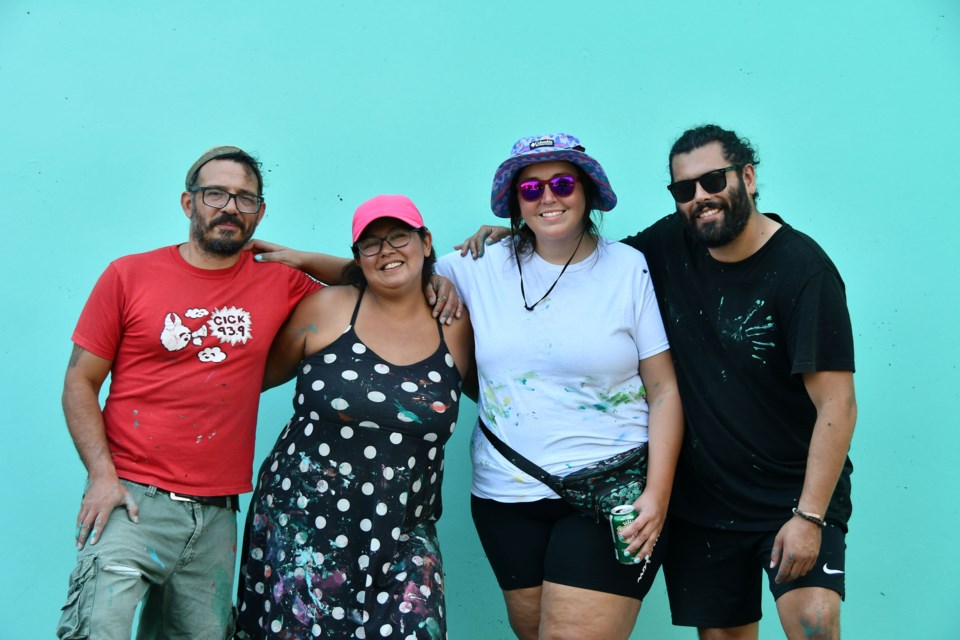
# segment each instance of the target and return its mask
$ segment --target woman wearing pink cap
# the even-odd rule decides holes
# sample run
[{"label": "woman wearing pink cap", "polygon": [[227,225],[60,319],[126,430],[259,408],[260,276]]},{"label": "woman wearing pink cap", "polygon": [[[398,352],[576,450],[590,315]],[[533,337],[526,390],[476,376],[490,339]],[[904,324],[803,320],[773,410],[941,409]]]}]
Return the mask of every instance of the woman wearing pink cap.
[{"label": "woman wearing pink cap", "polygon": [[439,518],[444,446],[455,427],[462,378],[472,363],[473,340],[469,321],[442,325],[424,302],[423,290],[435,260],[431,236],[414,204],[404,196],[382,195],[358,206],[353,221],[353,260],[344,271],[345,286],[327,287],[304,299],[275,340],[266,369],[265,389],[297,376],[293,415],[261,468],[247,521],[242,563],[236,638],[445,638],[443,571],[434,523]]},{"label": "woman wearing pink cap", "polygon": [[[672,361],[645,259],[638,251],[601,237],[591,216],[613,209],[618,200],[603,169],[573,135],[557,134],[520,139],[496,172],[490,200],[495,215],[510,219],[513,234],[486,248],[487,258],[475,261],[451,253],[437,261],[436,272],[451,279],[472,314],[479,382],[478,414],[490,434],[553,475],[564,476],[632,449],[648,446],[648,466],[637,470],[647,485],[634,505],[638,518],[625,529],[634,563],[617,562],[609,522],[584,516],[545,485],[503,457],[477,424],[472,437],[473,479],[471,505],[477,531],[504,596],[512,629],[519,638],[625,639],[631,634],[642,602],[660,566],[664,545],[655,547],[663,529],[683,432],[682,413]],[[257,244],[270,258],[305,268],[314,276],[329,277],[330,256],[297,252],[266,243]]]},{"label": "woman wearing pink cap", "polygon": [[510,219],[513,235],[487,247],[484,260],[467,260],[454,253],[438,260],[437,272],[452,280],[470,311],[476,337],[480,420],[494,437],[551,474],[563,476],[637,447],[648,446],[645,490],[634,505],[638,519],[627,529],[634,565],[616,560],[609,522],[583,515],[549,488],[502,456],[478,425],[472,440],[473,477],[472,512],[480,538],[504,595],[511,625],[518,638],[625,639],[630,635],[642,602],[660,565],[664,545],[654,548],[664,524],[682,433],[682,413],[670,352],[643,254],[599,236],[591,213],[612,210],[617,201],[603,168],[572,135],[556,134],[520,139],[495,174],[490,205],[497,216]]}]

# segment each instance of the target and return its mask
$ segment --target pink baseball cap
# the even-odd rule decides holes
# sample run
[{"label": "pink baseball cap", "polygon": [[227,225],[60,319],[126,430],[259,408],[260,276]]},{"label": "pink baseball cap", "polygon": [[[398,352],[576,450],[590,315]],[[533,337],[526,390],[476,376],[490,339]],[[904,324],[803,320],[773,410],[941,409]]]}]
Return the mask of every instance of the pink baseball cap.
[{"label": "pink baseball cap", "polygon": [[422,216],[416,206],[408,197],[401,195],[378,195],[361,204],[356,210],[353,218],[352,229],[353,243],[356,243],[366,227],[371,223],[378,219],[387,217],[397,219],[416,229],[425,227]]}]

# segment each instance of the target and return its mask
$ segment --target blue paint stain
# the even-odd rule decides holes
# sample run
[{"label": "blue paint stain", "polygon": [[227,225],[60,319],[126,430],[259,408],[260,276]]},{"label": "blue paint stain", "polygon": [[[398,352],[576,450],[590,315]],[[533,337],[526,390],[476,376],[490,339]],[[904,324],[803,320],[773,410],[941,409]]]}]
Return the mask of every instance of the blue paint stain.
[{"label": "blue paint stain", "polygon": [[165,569],[165,565],[160,559],[155,549],[150,548],[148,551],[151,558],[153,560],[159,565],[161,569]]}]

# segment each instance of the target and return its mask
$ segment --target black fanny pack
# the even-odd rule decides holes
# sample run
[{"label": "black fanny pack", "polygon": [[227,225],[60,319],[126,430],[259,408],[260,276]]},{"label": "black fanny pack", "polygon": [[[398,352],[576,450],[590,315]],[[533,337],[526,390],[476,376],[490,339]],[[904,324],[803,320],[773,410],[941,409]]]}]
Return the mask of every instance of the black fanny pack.
[{"label": "black fanny pack", "polygon": [[639,498],[645,486],[647,473],[647,443],[609,458],[599,461],[566,476],[558,476],[550,473],[523,456],[501,440],[480,420],[478,426],[497,451],[517,468],[543,483],[574,507],[598,521],[608,518],[612,509],[617,506],[631,504]]}]

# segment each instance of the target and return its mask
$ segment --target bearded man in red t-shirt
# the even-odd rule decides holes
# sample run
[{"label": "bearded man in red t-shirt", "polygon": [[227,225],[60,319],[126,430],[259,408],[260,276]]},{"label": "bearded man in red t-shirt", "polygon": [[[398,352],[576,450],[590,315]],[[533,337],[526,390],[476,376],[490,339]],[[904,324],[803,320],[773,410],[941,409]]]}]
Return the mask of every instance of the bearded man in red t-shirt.
[{"label": "bearded man in red t-shirt", "polygon": [[[230,630],[236,545],[237,494],[250,491],[257,408],[266,358],[274,336],[298,301],[321,286],[301,272],[276,263],[257,264],[253,253],[242,251],[265,212],[259,161],[237,147],[222,146],[206,151],[189,169],[180,206],[190,222],[190,236],[184,243],[113,261],[100,278],[84,308],[72,339],[74,344],[65,379],[63,405],[68,428],[89,475],[77,520],[78,559],[58,630],[58,637],[130,638],[136,607],[143,601],[139,627],[159,637],[224,638]],[[108,374],[112,375],[109,392],[102,410],[97,396]]]}]

